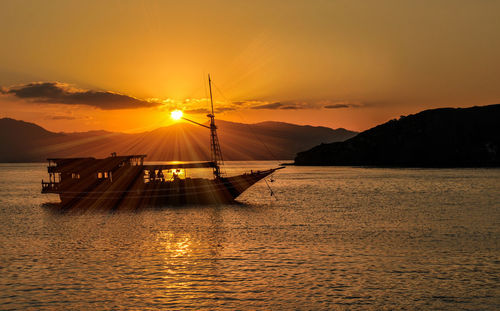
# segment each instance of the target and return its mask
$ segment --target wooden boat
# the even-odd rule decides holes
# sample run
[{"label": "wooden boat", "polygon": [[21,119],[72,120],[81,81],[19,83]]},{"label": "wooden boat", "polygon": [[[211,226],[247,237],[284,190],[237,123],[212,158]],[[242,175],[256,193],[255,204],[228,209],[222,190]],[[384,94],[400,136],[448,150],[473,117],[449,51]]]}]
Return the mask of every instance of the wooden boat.
[{"label": "wooden boat", "polygon": [[[62,205],[69,206],[81,205],[86,206],[92,205],[118,206],[125,205],[133,207],[155,205],[172,205],[222,203],[233,203],[238,196],[255,183],[283,167],[273,168],[261,171],[253,171],[239,175],[228,177],[221,173],[222,155],[217,135],[213,105],[210,75],[209,84],[211,104],[210,124],[209,126],[184,118],[182,119],[210,129],[211,161],[191,163],[187,162],[179,162],[163,164],[144,164],[145,154],[118,156],[114,153],[109,157],[103,159],[89,158],[50,158],[48,167],[49,182],[42,181],[42,193],[48,193],[59,194]],[[203,168],[212,169],[213,179],[186,177],[186,169]]]}]

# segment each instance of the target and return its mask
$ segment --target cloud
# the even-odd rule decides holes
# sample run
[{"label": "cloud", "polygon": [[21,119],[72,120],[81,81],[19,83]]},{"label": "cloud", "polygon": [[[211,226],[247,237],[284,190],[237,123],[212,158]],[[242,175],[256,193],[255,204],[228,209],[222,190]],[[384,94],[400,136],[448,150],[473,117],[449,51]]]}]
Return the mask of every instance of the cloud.
[{"label": "cloud", "polygon": [[289,110],[312,109],[316,109],[319,107],[314,103],[306,101],[282,101],[278,102],[268,103],[265,102],[256,106],[254,101],[254,106],[249,107],[252,109],[270,109]]},{"label": "cloud", "polygon": [[274,109],[289,110],[293,110],[304,109],[313,108],[312,105],[306,102],[300,102],[284,101],[286,102],[260,103],[260,104],[256,106],[254,105],[249,107],[252,109]]},{"label": "cloud", "polygon": [[[187,114],[209,114],[210,112],[210,110],[205,108],[194,108],[190,109],[184,109],[183,112]],[[228,111],[233,111],[237,109],[237,107],[233,107],[227,106],[225,107],[220,107],[214,108],[214,112],[217,113],[222,113]]]},{"label": "cloud", "polygon": [[323,108],[328,109],[332,109],[351,108],[361,108],[371,106],[371,104],[357,101],[322,101],[317,104],[321,104]]},{"label": "cloud", "polygon": [[263,104],[251,107],[253,109],[278,109],[282,107],[284,105],[280,102],[275,102],[273,103]]},{"label": "cloud", "polygon": [[281,106],[279,109],[287,110],[291,110],[304,109],[304,108],[296,106]]},{"label": "cloud", "polygon": [[233,107],[227,106],[225,107],[221,107],[215,108],[215,112],[218,113],[226,112],[227,111],[233,111],[239,108],[237,107]]},{"label": "cloud", "polygon": [[126,95],[105,91],[84,90],[73,88],[66,84],[57,82],[37,82],[8,88],[3,88],[1,92],[8,95],[12,95],[18,98],[27,100],[31,102],[53,104],[80,105],[86,105],[105,110],[144,108],[158,106],[160,102],[148,101],[139,99]]},{"label": "cloud", "polygon": [[350,106],[346,104],[330,104],[332,105],[327,105],[323,106],[323,108],[332,109],[345,108],[349,108]]},{"label": "cloud", "polygon": [[208,114],[209,112],[209,110],[204,108],[197,108],[195,109],[189,109],[183,110],[184,113],[189,114]]},{"label": "cloud", "polygon": [[257,100],[253,101],[239,102],[233,102],[233,104],[238,103],[241,109],[248,109],[291,110],[314,109],[330,109],[353,108],[360,108],[371,107],[380,105],[380,103],[372,101],[368,102],[341,100],[323,99],[325,100],[298,100],[270,102]]},{"label": "cloud", "polygon": [[188,109],[184,110],[184,113],[191,114],[204,114],[208,113],[208,109],[202,108],[198,108],[196,109]]},{"label": "cloud", "polygon": [[[155,107],[161,110],[183,109],[186,114],[207,114],[210,112],[208,108],[210,103],[209,98],[192,98],[181,100],[169,98],[165,99],[154,98],[146,100],[139,99],[126,95],[105,91],[100,91],[76,89],[65,83],[53,82],[36,82],[23,85],[15,86],[8,88],[0,88],[0,94],[9,95],[23,100],[27,102],[36,103],[75,105],[84,105],[106,110],[142,108]],[[215,113],[221,113],[229,111],[253,109],[258,110],[291,110],[314,109],[330,109],[363,108],[380,104],[376,102],[365,102],[348,100],[330,99],[322,100],[294,100],[276,101],[272,102],[263,100],[248,100],[228,102],[218,102],[214,103]],[[66,117],[54,116],[54,120],[58,120],[69,119]]]},{"label": "cloud", "polygon": [[60,115],[56,116],[47,116],[46,119],[51,120],[76,120],[77,118],[73,116],[67,116]]}]

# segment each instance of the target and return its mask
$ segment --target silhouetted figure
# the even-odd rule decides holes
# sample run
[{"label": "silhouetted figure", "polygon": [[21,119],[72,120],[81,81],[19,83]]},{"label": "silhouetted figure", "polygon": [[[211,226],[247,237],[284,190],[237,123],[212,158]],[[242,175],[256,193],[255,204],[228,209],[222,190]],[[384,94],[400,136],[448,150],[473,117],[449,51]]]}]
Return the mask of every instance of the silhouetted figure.
[{"label": "silhouetted figure", "polygon": [[178,170],[173,170],[172,173],[172,179],[175,181],[180,180],[179,173],[180,175],[181,170],[177,169]]}]

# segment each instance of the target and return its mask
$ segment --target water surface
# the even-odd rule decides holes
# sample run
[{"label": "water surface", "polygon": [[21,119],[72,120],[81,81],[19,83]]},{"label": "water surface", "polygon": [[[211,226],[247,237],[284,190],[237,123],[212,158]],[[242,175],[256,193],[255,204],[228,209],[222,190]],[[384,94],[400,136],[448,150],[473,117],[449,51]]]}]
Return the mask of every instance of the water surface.
[{"label": "water surface", "polygon": [[[275,175],[275,181],[270,184],[276,195],[272,198],[266,183],[260,182],[243,194],[236,205],[170,207],[129,212],[95,211],[91,213],[60,212],[47,202],[57,202],[57,196],[40,194],[40,180],[46,176],[45,164],[0,164],[0,309],[198,309],[202,308],[239,309],[423,309],[496,309],[500,303],[500,169],[391,169],[335,167],[288,167]],[[227,173],[276,166],[275,162],[229,162]]]}]

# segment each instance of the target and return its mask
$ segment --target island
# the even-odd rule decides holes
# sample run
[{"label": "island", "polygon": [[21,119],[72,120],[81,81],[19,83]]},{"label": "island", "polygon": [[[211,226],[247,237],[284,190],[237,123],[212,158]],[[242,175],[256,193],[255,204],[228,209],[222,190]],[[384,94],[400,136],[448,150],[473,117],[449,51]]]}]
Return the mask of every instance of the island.
[{"label": "island", "polygon": [[426,110],[413,115],[403,116],[362,132],[346,141],[321,144],[309,150],[298,153],[294,160],[294,165],[343,166],[386,166],[409,167],[496,167],[500,166],[500,104],[484,106],[477,106],[466,108],[443,108]]}]

